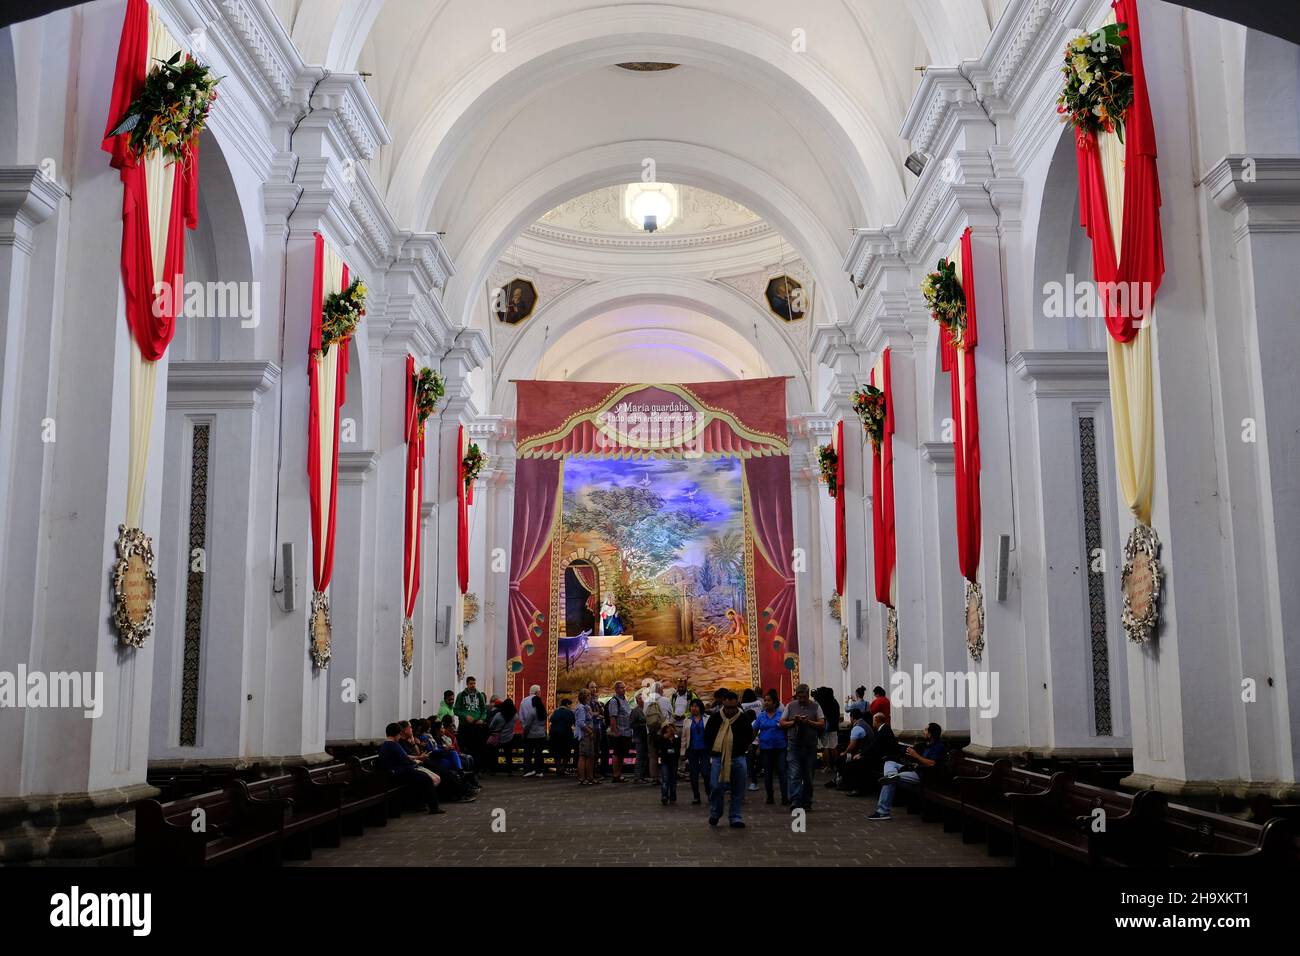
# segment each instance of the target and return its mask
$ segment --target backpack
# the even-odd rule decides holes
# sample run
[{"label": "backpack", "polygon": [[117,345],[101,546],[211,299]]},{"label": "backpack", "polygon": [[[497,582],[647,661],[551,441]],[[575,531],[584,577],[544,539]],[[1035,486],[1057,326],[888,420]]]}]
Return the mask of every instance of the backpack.
[{"label": "backpack", "polygon": [[645,711],[646,724],[649,730],[657,733],[662,725],[665,718],[661,705],[662,697],[656,697],[646,706]]}]

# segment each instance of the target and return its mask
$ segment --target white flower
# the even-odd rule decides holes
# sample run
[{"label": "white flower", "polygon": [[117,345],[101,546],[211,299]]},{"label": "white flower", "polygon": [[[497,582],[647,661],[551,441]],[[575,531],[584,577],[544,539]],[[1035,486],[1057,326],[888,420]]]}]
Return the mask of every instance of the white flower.
[{"label": "white flower", "polygon": [[166,89],[168,90],[172,90],[174,89],[174,85],[173,83],[169,81],[166,85]]}]

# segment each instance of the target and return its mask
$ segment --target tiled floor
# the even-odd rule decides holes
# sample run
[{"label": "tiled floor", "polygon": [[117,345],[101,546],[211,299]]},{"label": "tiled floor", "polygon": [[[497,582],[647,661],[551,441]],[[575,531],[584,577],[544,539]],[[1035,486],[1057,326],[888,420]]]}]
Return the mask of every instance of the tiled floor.
[{"label": "tiled floor", "polygon": [[405,813],[382,828],[367,828],[363,837],[346,837],[340,849],[317,849],[310,866],[577,865],[649,865],[706,866],[722,862],[780,866],[804,861],[824,865],[904,866],[1006,866],[1006,858],[987,858],[983,845],[964,845],[960,838],[899,808],[891,822],[870,823],[865,819],[874,807],[874,797],[852,798],[819,785],[804,832],[795,832],[789,810],[778,805],[765,806],[763,791],[746,793],[744,830],[732,830],[722,821],[716,829],[707,824],[706,805],[692,807],[689,784],[680,784],[677,805],[661,806],[657,787],[609,783],[582,789],[570,778],[523,779],[488,776],[478,801],[469,805],[448,804],[446,816]]}]

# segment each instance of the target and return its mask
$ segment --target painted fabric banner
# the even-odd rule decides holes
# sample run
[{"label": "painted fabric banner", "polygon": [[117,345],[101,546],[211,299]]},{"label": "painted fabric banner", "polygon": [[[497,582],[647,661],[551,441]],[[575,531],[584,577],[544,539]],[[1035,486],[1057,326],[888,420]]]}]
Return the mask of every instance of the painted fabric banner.
[{"label": "painted fabric banner", "polygon": [[669,385],[522,381],[517,394],[517,461],[511,561],[506,691],[516,698],[534,683],[542,686],[549,706],[594,680],[603,695],[620,679],[632,690],[651,679],[669,681],[684,677],[702,694],[719,686],[775,688],[787,699],[798,680],[799,664],[785,378]]}]

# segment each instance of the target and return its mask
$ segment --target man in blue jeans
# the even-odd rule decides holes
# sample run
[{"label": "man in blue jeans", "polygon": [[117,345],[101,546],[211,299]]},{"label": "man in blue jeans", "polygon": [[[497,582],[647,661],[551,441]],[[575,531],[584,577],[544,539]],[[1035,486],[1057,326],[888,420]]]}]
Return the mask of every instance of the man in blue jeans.
[{"label": "man in blue jeans", "polygon": [[779,725],[787,733],[787,763],[789,778],[789,796],[792,807],[811,811],[814,788],[813,780],[821,735],[826,723],[821,707],[811,697],[808,684],[800,684],[795,689],[795,696],[785,707]]},{"label": "man in blue jeans", "polygon": [[[899,780],[904,780],[914,783],[920,782],[920,776],[917,770],[904,770],[902,764],[893,760],[886,760],[884,764],[884,775],[881,780],[881,788],[876,809],[867,819],[873,821],[886,821],[892,819],[891,811],[896,785]],[[942,730],[939,724],[931,722],[924,730],[925,741],[919,753],[914,747],[907,747],[904,753],[920,767],[929,768],[942,764],[946,757],[946,748],[941,739]]]},{"label": "man in blue jeans", "polygon": [[709,824],[715,827],[723,814],[725,791],[730,790],[730,807],[729,819],[731,828],[744,828],[742,813],[747,780],[747,763],[746,756],[753,741],[752,712],[741,710],[738,693],[725,689],[721,694],[721,707],[707,722],[705,730],[706,749],[710,756]]}]

